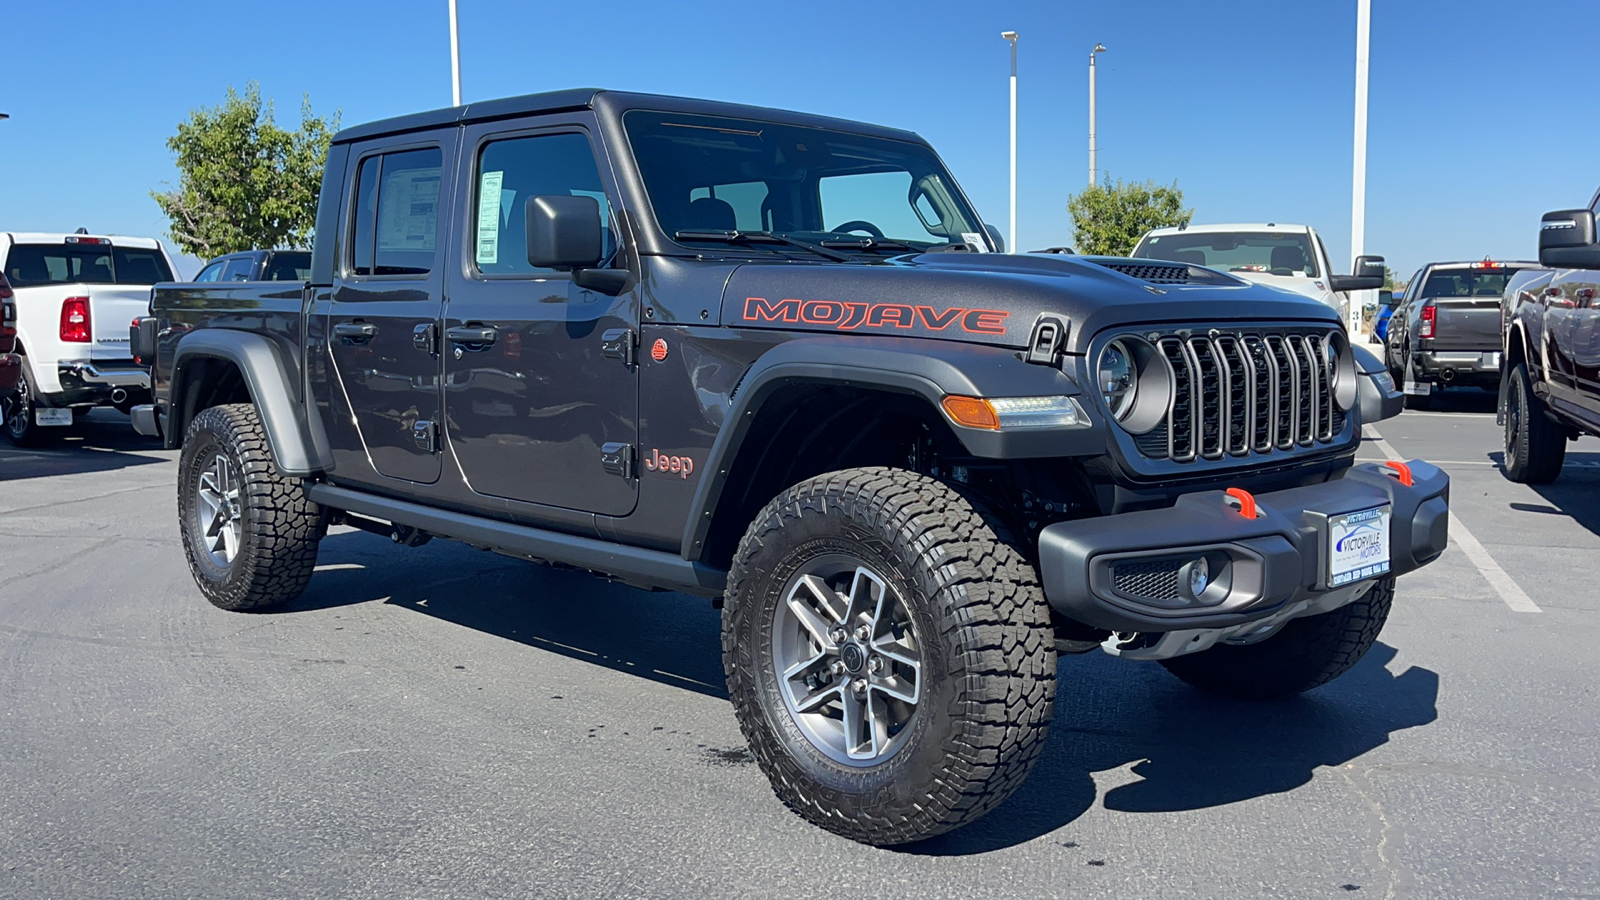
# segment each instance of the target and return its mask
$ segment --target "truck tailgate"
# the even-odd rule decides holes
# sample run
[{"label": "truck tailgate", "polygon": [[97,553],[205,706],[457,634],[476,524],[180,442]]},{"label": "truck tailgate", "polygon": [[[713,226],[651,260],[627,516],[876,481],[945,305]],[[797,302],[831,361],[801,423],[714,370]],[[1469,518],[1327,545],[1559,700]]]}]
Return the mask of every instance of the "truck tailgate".
[{"label": "truck tailgate", "polygon": [[133,319],[147,314],[151,290],[149,286],[135,285],[124,286],[108,285],[74,285],[69,288],[71,296],[88,296],[90,300],[92,342],[89,359],[118,360],[130,359],[132,355],[129,340],[129,326]]},{"label": "truck tailgate", "polygon": [[1432,347],[1436,350],[1490,351],[1501,349],[1501,299],[1497,296],[1473,297],[1436,298],[1430,302],[1436,307],[1436,322]]}]

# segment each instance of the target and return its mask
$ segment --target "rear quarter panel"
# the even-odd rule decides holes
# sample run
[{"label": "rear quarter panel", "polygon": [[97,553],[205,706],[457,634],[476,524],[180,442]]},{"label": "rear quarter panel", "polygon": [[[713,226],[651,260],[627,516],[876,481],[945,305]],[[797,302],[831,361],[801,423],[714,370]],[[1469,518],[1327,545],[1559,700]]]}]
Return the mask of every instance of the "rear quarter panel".
[{"label": "rear quarter panel", "polygon": [[169,401],[173,375],[173,362],[179,342],[188,334],[201,329],[229,329],[259,333],[272,341],[295,373],[294,397],[301,397],[304,346],[304,283],[281,282],[171,283],[154,286],[150,310],[157,319],[157,356],[152,371],[152,387],[158,402]]}]

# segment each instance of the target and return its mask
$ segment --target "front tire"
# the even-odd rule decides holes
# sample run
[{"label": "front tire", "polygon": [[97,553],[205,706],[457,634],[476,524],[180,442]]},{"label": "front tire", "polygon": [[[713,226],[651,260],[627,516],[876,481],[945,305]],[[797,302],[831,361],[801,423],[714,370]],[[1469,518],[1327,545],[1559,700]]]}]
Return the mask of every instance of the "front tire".
[{"label": "front tire", "polygon": [[911,471],[862,467],[818,476],[787,490],[761,510],[740,544],[730,572],[723,623],[723,655],[728,688],[744,737],[780,799],[806,820],[851,839],[875,845],[903,844],[945,832],[985,815],[1021,785],[1043,748],[1055,691],[1056,656],[1047,605],[1034,570],[997,528],[951,487]]},{"label": "front tire", "polygon": [[290,602],[302,593],[314,569],[319,541],[327,529],[321,507],[306,498],[300,481],[281,474],[274,463],[257,409],[248,403],[209,407],[194,417],[185,435],[178,473],[178,501],[181,530],[191,572],[205,597],[215,606],[230,611],[259,611]]},{"label": "front tire", "polygon": [[1545,403],[1533,393],[1525,364],[1520,363],[1507,373],[1504,445],[1504,470],[1507,478],[1514,482],[1533,484],[1551,483],[1559,476],[1564,462],[1567,440],[1559,426],[1545,415]]},{"label": "front tire", "polygon": [[1385,623],[1393,601],[1395,582],[1393,576],[1379,580],[1363,597],[1331,612],[1291,620],[1277,633],[1257,643],[1237,645],[1219,644],[1201,652],[1160,661],[1175,677],[1205,692],[1237,699],[1256,700],[1284,699],[1331,682],[1355,665],[1372,646]]}]

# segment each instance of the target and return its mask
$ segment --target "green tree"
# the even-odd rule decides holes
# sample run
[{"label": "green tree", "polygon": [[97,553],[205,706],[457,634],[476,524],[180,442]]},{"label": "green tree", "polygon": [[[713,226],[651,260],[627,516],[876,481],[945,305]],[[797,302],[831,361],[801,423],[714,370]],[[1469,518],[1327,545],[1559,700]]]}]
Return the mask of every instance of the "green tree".
[{"label": "green tree", "polygon": [[1142,183],[1113,182],[1108,174],[1102,184],[1089,187],[1068,199],[1067,208],[1074,221],[1074,241],[1077,252],[1086,255],[1125,256],[1132,252],[1139,238],[1150,229],[1188,224],[1194,210],[1182,208],[1183,194],[1175,182],[1169,186],[1158,186],[1152,179]]},{"label": "green tree", "polygon": [[1405,289],[1406,284],[1398,279],[1397,274],[1391,267],[1384,265],[1384,281],[1383,288],[1392,290],[1397,293]]},{"label": "green tree", "polygon": [[313,116],[308,95],[302,100],[300,129],[289,131],[276,127],[271,100],[262,103],[258,84],[250,82],[241,96],[230,85],[225,101],[216,107],[195,109],[166,144],[175,154],[180,176],[177,187],[150,193],[169,220],[169,235],[184,252],[203,258],[244,250],[308,245],[312,238],[322,171],[331,139],[338,126],[338,112],[331,119]]}]

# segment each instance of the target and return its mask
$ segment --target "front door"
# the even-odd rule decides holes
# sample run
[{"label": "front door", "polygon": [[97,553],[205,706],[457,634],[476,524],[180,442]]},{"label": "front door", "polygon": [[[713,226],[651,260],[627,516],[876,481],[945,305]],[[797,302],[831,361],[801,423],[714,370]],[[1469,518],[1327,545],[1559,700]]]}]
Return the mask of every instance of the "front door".
[{"label": "front door", "polygon": [[638,418],[637,364],[632,359],[640,309],[634,292],[614,296],[577,286],[569,273],[535,268],[528,263],[524,205],[530,196],[593,196],[601,206],[608,255],[617,249],[612,184],[600,174],[592,133],[593,118],[584,116],[552,121],[544,128],[511,130],[503,123],[468,128],[462,146],[470,161],[458,190],[467,236],[461,265],[451,265],[443,339],[447,439],[470,487],[481,495],[614,516],[628,515],[635,506],[637,481],[626,463],[637,454]]},{"label": "front door", "polygon": [[359,446],[366,459],[337,462],[342,474],[354,476],[368,465],[381,476],[417,483],[435,483],[441,472],[438,422],[440,417],[439,363],[435,335],[442,306],[444,242],[440,240],[441,205],[447,205],[452,147],[438,141],[392,147],[355,156],[350,163],[356,184],[339,273],[333,287],[326,335],[336,379],[335,398],[348,404],[350,418],[334,428],[355,431],[354,440],[333,439],[336,445]]}]

